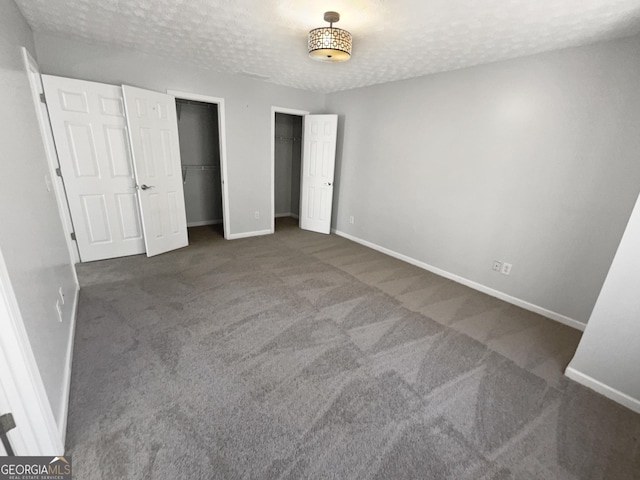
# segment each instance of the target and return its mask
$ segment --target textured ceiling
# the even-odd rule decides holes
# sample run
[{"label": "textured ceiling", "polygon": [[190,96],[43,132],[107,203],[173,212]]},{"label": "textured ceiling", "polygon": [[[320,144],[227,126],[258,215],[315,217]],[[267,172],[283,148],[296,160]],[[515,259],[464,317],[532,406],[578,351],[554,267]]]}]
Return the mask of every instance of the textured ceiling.
[{"label": "textured ceiling", "polygon": [[[397,80],[551,50],[640,33],[640,0],[275,0],[15,0],[34,30],[96,43],[118,46],[155,54],[218,71],[268,77],[265,81],[320,92],[329,92]],[[324,26],[323,12],[336,9],[342,17],[337,26],[350,31],[355,38],[351,61],[337,64],[318,63],[308,58],[306,49],[307,33],[312,28]]]}]

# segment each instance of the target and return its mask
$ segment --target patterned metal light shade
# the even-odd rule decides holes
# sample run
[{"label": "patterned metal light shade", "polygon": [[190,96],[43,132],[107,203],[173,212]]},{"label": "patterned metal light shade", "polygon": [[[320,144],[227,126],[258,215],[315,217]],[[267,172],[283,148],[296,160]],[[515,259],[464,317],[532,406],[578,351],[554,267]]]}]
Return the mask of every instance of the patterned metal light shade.
[{"label": "patterned metal light shade", "polygon": [[334,12],[325,12],[325,20],[331,22],[331,26],[318,28],[311,30],[308,37],[308,47],[309,57],[317,61],[332,62],[342,62],[350,59],[352,48],[352,36],[348,31],[332,27],[332,23],[338,21],[339,15]]}]

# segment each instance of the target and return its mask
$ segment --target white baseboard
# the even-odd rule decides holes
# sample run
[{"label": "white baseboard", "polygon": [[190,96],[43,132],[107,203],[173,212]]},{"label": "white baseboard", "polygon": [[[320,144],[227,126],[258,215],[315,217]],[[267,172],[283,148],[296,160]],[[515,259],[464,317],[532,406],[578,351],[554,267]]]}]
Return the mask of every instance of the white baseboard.
[{"label": "white baseboard", "polygon": [[464,285],[522,308],[541,315],[578,330],[584,331],[586,324],[566,316],[504,293],[473,281],[425,263],[408,256],[359,238],[336,229],[332,229],[333,233],[408,263]]},{"label": "white baseboard", "polygon": [[639,414],[640,412],[640,400],[632,397],[609,386],[571,367],[567,367],[565,374],[567,377],[586,387],[591,389]]},{"label": "white baseboard", "polygon": [[61,441],[63,446],[65,445],[68,414],[69,400],[71,377],[71,372],[73,356],[73,352],[79,296],[80,288],[78,284],[76,286],[70,318],[70,333],[67,348],[67,352],[65,362],[65,367],[63,379],[64,385],[63,400],[61,404],[59,415],[57,421],[60,432]]},{"label": "white baseboard", "polygon": [[221,219],[219,220],[209,220],[194,222],[188,222],[187,225],[188,228],[193,227],[222,224],[223,220]]},{"label": "white baseboard", "polygon": [[271,234],[273,233],[271,229],[267,229],[267,230],[256,231],[250,232],[246,232],[234,234],[227,235],[227,239],[230,240],[245,238],[264,235]]},{"label": "white baseboard", "polygon": [[275,214],[275,218],[287,217],[291,217],[297,219],[299,218],[299,216],[295,214],[290,212],[291,213],[279,213]]}]

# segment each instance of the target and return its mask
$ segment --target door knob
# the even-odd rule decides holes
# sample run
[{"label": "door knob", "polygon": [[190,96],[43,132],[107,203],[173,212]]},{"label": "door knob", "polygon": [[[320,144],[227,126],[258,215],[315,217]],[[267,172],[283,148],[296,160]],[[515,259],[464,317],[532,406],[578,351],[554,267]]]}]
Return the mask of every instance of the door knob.
[{"label": "door knob", "polygon": [[147,186],[146,184],[142,184],[140,188],[143,190],[145,190],[150,189],[155,187],[153,186]]},{"label": "door knob", "polygon": [[328,182],[323,185],[330,186],[333,184],[331,182]]}]

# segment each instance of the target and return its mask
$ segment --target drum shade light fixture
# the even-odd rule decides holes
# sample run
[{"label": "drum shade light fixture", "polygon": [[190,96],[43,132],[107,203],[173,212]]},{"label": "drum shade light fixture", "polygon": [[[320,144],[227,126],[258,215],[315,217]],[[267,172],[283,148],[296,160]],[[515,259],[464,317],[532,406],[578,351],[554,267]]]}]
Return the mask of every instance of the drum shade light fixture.
[{"label": "drum shade light fixture", "polygon": [[309,33],[308,38],[308,47],[309,57],[317,61],[330,62],[340,62],[349,60],[352,48],[352,36],[348,31],[332,27],[333,23],[337,23],[340,18],[339,13],[331,11],[324,13],[324,20],[330,23],[330,27],[324,27],[312,29]]}]

